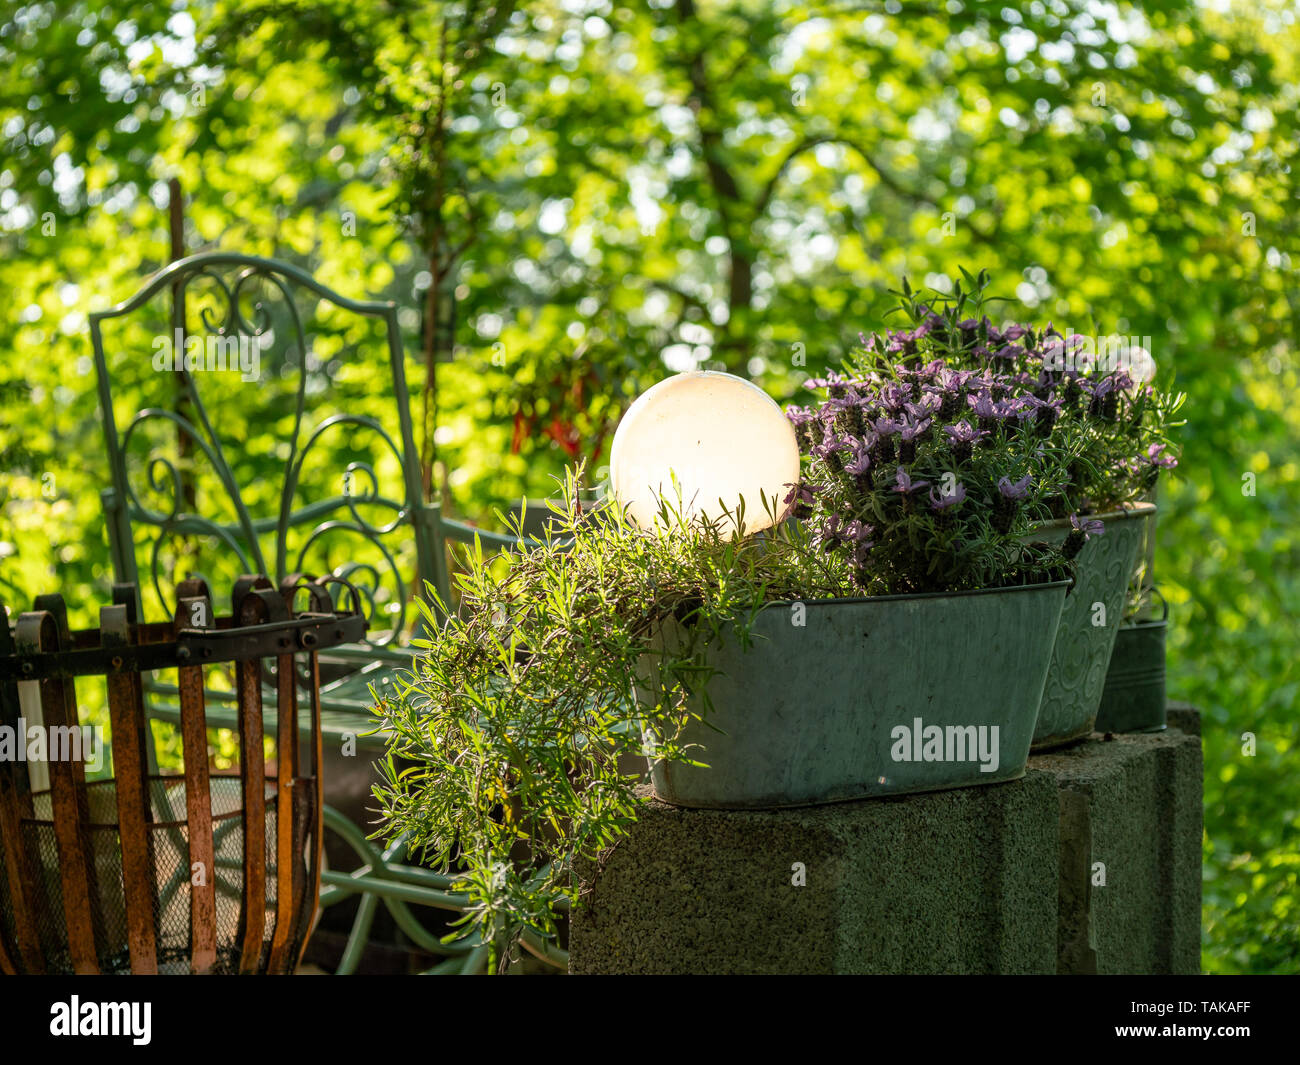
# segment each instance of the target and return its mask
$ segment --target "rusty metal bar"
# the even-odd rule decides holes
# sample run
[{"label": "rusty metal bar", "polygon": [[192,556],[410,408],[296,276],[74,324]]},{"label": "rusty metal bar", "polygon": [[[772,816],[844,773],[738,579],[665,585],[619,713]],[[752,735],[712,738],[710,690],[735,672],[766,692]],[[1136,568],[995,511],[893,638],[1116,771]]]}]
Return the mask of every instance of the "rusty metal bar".
[{"label": "rusty metal bar", "polygon": [[365,634],[364,619],[358,615],[343,616],[311,614],[281,623],[235,629],[228,618],[219,618],[215,626],[201,631],[187,628],[178,631],[174,623],[138,625],[138,641],[121,650],[122,665],[114,667],[102,647],[100,631],[95,629],[76,633],[71,649],[0,660],[0,681],[38,680],[53,677],[95,676],[122,670],[145,672],[207,662],[250,660],[279,655],[290,648],[295,652],[359,641]]},{"label": "rusty metal bar", "polygon": [[[204,689],[202,665],[179,667],[178,677],[190,868],[191,971],[197,973],[209,972],[216,961],[216,880]],[[212,618],[210,594],[202,581],[185,581],[178,589],[179,600],[175,623],[176,630],[195,626],[194,621],[208,622]]]},{"label": "rusty metal bar", "polygon": [[[323,806],[322,741],[319,660],[317,652],[313,651],[308,656],[309,692],[311,711],[312,763],[310,780],[310,809],[301,809],[302,816],[309,819],[309,830],[312,846],[308,852],[312,857],[310,875],[310,892],[300,909],[295,963],[300,961],[313,927],[320,890],[323,849]],[[308,797],[305,791],[300,806],[308,807]]]},{"label": "rusty metal bar", "polygon": [[[243,890],[237,936],[240,946],[239,972],[250,973],[259,969],[265,934],[266,908],[266,826],[263,712],[260,660],[246,660],[237,664],[238,726],[240,746],[241,803],[243,824]],[[261,624],[271,620],[273,611],[288,616],[282,602],[270,591],[271,585],[267,578],[245,576],[237,580],[234,591],[234,614],[241,626]]]},{"label": "rusty metal bar", "polygon": [[13,959],[13,955],[8,945],[8,937],[4,935],[0,935],[0,973],[7,975],[16,975],[19,969]]},{"label": "rusty metal bar", "polygon": [[[10,900],[14,921],[13,945],[7,951],[7,965],[12,966],[21,961],[23,971],[30,974],[45,974],[46,968],[37,923],[37,914],[46,911],[48,900],[37,889],[38,884],[30,854],[21,834],[20,806],[9,783],[0,786],[0,836],[2,836]],[[17,967],[6,971],[17,972]]]},{"label": "rusty metal bar", "polygon": [[[118,829],[121,846],[129,954],[133,974],[157,974],[157,956],[155,925],[156,885],[151,809],[147,786],[146,721],[140,675],[131,671],[107,676],[108,701],[112,729]],[[132,609],[125,604],[101,608],[101,630],[104,648],[109,651],[130,644],[135,636],[130,621]]]},{"label": "rusty metal bar", "polygon": [[[291,918],[299,901],[304,880],[303,870],[298,858],[301,846],[299,808],[300,768],[296,680],[294,656],[290,653],[277,656],[277,735],[276,916],[269,966],[271,972],[287,971],[297,959],[290,957],[297,931]],[[302,575],[294,574],[280,582],[280,593],[288,613],[293,614],[294,589]]]},{"label": "rusty metal bar", "polygon": [[[6,973],[17,974],[20,965],[27,973],[44,973],[45,966],[35,920],[37,902],[32,897],[36,882],[21,831],[21,818],[32,813],[29,785],[24,765],[18,761],[0,760],[0,847],[4,856],[7,884],[15,923],[12,938],[7,935],[1,940],[4,952],[0,964]],[[24,742],[19,732],[21,715],[16,684],[0,682],[0,725],[12,729],[17,742]],[[0,600],[0,656],[12,656],[15,650],[4,603]]]},{"label": "rusty metal bar", "polygon": [[[47,744],[53,816],[67,945],[75,974],[97,974],[100,970],[95,941],[92,904],[94,879],[83,766],[79,756],[80,741],[73,743],[69,729],[78,727],[75,696],[70,682],[57,677],[40,681],[40,694],[46,737],[66,737],[67,752],[55,751],[53,742]],[[36,601],[37,610],[20,615],[16,631],[19,652],[58,651],[66,625],[66,610],[60,610],[61,617],[48,608],[62,608],[59,596],[40,596]]]}]

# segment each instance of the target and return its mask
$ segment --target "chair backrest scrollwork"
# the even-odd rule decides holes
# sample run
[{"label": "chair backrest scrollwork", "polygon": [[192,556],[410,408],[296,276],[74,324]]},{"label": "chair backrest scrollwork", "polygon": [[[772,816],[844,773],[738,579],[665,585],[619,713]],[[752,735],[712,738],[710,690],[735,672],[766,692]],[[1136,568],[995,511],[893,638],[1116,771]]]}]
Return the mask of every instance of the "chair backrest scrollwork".
[{"label": "chair backrest scrollwork", "polygon": [[152,276],[133,297],[89,318],[110,477],[103,499],[117,580],[138,585],[155,607],[173,602],[177,583],[194,574],[217,586],[239,573],[266,572],[276,581],[301,570],[336,574],[362,590],[373,645],[395,645],[415,620],[410,600],[422,580],[432,580],[445,596],[446,568],[436,510],[424,503],[397,308],[392,302],[348,300],[292,264],[234,253],[206,252],[175,262]]}]

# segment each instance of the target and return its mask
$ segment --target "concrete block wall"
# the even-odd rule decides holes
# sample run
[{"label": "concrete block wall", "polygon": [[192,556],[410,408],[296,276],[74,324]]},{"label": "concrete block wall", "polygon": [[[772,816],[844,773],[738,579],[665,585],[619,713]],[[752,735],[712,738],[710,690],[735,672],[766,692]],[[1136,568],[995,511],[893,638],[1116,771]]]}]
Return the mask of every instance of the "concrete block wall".
[{"label": "concrete block wall", "polygon": [[1021,780],[985,787],[789,810],[759,811],[686,810],[651,801],[631,834],[587,873],[587,902],[571,919],[570,968],[573,973],[962,973],[1196,972],[1199,968],[1201,798],[1200,730],[1193,710],[1174,707],[1167,732],[1091,739],[1063,751],[1035,757]]},{"label": "concrete block wall", "polygon": [[1064,973],[1197,973],[1200,965],[1202,778],[1199,718],[1190,707],[1170,707],[1170,729],[1152,735],[1119,735],[1031,758],[1032,767],[1055,777],[1060,795],[1061,893],[1058,930],[1058,971]]}]

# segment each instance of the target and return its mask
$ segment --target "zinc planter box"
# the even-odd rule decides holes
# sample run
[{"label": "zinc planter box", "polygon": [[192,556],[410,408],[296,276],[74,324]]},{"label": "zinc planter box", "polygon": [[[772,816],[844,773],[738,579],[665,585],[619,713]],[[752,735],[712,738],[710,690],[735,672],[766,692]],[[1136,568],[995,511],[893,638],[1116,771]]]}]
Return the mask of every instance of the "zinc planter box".
[{"label": "zinc planter box", "polygon": [[[691,721],[681,739],[704,748],[695,757],[708,768],[656,761],[651,766],[655,796],[679,806],[717,808],[775,808],[973,786],[1022,777],[1068,581],[1008,589],[772,604],[756,616],[747,650],[734,638],[707,649],[715,673],[707,684],[713,707],[706,723]],[[702,712],[698,695],[692,709]]]},{"label": "zinc planter box", "polygon": [[1166,667],[1165,658],[1167,617],[1121,627],[1118,632],[1107,673],[1096,725],[1097,731],[1114,733],[1160,731],[1166,727]]},{"label": "zinc planter box", "polygon": [[[1125,595],[1143,539],[1144,526],[1156,511],[1153,504],[1143,503],[1095,516],[1104,522],[1104,534],[1090,537],[1077,557],[1076,583],[1062,611],[1033,739],[1033,750],[1045,750],[1089,736],[1095,725],[1112,652],[1123,611]],[[1051,542],[1062,542],[1070,530],[1069,522],[1060,519],[1045,526],[1033,536]]]}]

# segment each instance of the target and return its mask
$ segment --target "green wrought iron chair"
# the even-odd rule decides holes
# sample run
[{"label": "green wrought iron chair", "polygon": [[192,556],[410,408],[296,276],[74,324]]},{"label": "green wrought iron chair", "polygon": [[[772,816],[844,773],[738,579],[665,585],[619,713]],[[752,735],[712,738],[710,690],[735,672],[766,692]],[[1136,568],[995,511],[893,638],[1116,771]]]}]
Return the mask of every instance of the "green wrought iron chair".
[{"label": "green wrought iron chair", "polygon": [[[372,687],[382,698],[411,659],[409,640],[421,632],[413,599],[427,579],[449,603],[447,543],[481,538],[485,546],[516,547],[518,540],[446,518],[437,503],[424,502],[406,379],[407,366],[395,303],[344,298],[292,264],[234,253],[209,252],[182,259],[153,274],[135,295],[89,319],[110,478],[101,497],[115,580],[141,588],[139,609],[153,617],[175,600],[175,583],[189,576],[203,577],[211,587],[228,587],[240,573],[267,573],[277,582],[298,571],[344,577],[366,597],[367,640],[321,656],[321,698],[327,804],[331,770],[354,763],[365,777],[383,742],[370,713]],[[486,961],[487,945],[469,940],[446,944],[412,914],[411,904],[458,911],[465,903],[444,875],[403,863],[402,842],[381,851],[368,840],[361,809],[345,812],[327,805],[324,824],[357,855],[361,869],[323,873],[321,906],[361,896],[338,971],[355,971],[381,902],[415,945],[446,958],[435,971],[474,972]],[[210,726],[233,728],[237,701],[232,687],[206,691]],[[145,685],[152,718],[179,721],[177,690],[157,681]],[[560,966],[563,952],[528,939],[530,951]]]}]

